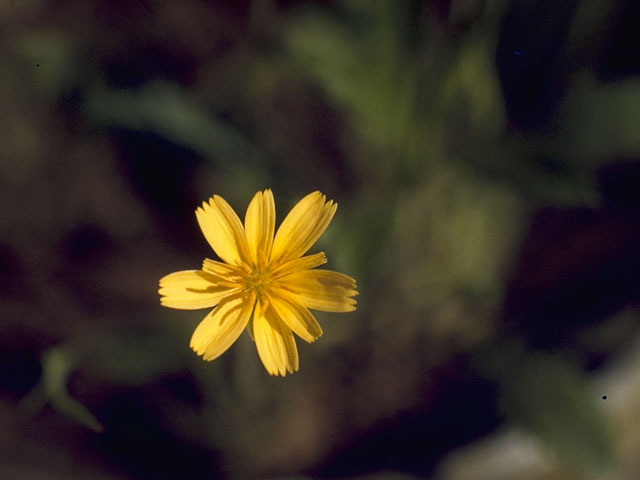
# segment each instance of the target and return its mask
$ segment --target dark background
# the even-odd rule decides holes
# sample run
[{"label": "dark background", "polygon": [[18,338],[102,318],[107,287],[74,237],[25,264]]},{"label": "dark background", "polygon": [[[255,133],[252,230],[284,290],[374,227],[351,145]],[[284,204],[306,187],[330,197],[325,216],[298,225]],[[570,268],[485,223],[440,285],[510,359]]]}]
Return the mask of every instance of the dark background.
[{"label": "dark background", "polygon": [[[637,2],[572,0],[330,1],[0,0],[0,477],[15,479],[351,478],[456,480],[635,478],[640,477],[640,162],[640,73]],[[341,205],[333,223],[312,251],[326,251],[330,268],[355,276],[359,284],[358,310],[350,314],[317,314],[326,334],[312,346],[299,342],[301,371],[284,379],[268,377],[247,334],[218,360],[206,364],[188,349],[190,334],[206,312],[160,308],[156,282],[168,272],[196,268],[211,253],[195,222],[194,207],[215,193],[225,197],[242,216],[254,192],[273,188],[279,221],[303,194],[318,189]]]}]

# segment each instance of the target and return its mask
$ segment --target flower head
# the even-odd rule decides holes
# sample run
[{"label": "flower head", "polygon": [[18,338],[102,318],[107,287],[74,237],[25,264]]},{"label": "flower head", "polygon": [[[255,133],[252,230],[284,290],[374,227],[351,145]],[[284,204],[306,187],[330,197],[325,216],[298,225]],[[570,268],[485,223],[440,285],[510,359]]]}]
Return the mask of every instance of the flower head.
[{"label": "flower head", "polygon": [[268,372],[273,375],[284,375],[298,370],[298,354],[293,332],[307,342],[314,342],[323,332],[309,309],[331,312],[346,312],[355,310],[356,281],[349,276],[329,270],[314,269],[327,261],[324,252],[303,256],[326,229],[338,206],[319,192],[314,192],[304,197],[290,212],[275,233],[275,206],[272,191],[256,192],[247,209],[244,225],[226,201],[216,195],[195,210],[198,223],[207,241],[222,261],[205,259],[201,270],[190,270],[171,273],[160,280],[161,305],[179,309],[215,308],[201,321],[194,332],[189,346],[205,360],[213,360],[226,351],[247,327],[255,342],[260,359]]}]

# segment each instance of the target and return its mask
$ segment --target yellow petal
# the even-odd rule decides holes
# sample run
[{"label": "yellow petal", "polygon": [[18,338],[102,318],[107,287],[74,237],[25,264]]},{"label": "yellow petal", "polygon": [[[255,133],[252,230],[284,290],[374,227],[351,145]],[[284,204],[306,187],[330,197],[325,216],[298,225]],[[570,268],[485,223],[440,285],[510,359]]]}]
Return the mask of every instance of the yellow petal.
[{"label": "yellow petal", "polygon": [[272,375],[279,375],[284,376],[287,372],[292,373],[298,370],[299,361],[296,343],[290,328],[283,324],[281,320],[276,316],[270,308],[266,308],[261,315],[255,315],[253,322],[253,335],[259,356],[267,372]]},{"label": "yellow petal", "polygon": [[297,258],[289,261],[285,263],[273,270],[272,275],[273,278],[281,277],[296,272],[313,268],[326,263],[327,259],[324,252],[319,252],[319,253]]},{"label": "yellow petal", "polygon": [[255,303],[255,293],[243,294],[227,298],[222,302],[204,318],[194,331],[190,344],[192,349],[205,360],[213,360],[226,351],[236,340],[247,325]]},{"label": "yellow petal", "polygon": [[341,273],[327,270],[307,270],[294,273],[278,278],[272,286],[276,291],[285,290],[296,300],[308,308],[330,312],[347,312],[355,310],[356,300],[350,297],[357,295],[355,279]]},{"label": "yellow petal", "polygon": [[238,217],[229,205],[220,196],[213,196],[208,203],[204,202],[202,206],[196,209],[196,216],[201,229],[206,239],[212,248],[221,259],[227,263],[234,265],[240,265],[249,261],[248,250],[243,226]]},{"label": "yellow petal", "polygon": [[250,255],[255,265],[264,265],[270,257],[275,228],[275,205],[272,191],[268,189],[263,192],[257,192],[248,206],[245,218],[245,231]]},{"label": "yellow petal", "polygon": [[271,309],[283,323],[304,340],[310,343],[314,341],[323,334],[322,329],[315,318],[307,308],[293,299],[287,292],[280,291],[276,294],[273,290],[270,290],[269,299]]},{"label": "yellow petal", "polygon": [[279,227],[274,240],[271,259],[272,262],[284,262],[301,256],[312,246],[328,226],[337,208],[337,204],[332,201],[325,203],[326,197],[319,192],[313,192],[302,199],[290,212]]},{"label": "yellow petal", "polygon": [[162,278],[159,283],[160,302],[163,306],[179,309],[196,309],[213,307],[219,303],[222,299],[238,290],[229,285],[225,282],[220,282],[221,278],[206,272],[198,270],[191,270],[189,271],[181,271],[172,273]]}]

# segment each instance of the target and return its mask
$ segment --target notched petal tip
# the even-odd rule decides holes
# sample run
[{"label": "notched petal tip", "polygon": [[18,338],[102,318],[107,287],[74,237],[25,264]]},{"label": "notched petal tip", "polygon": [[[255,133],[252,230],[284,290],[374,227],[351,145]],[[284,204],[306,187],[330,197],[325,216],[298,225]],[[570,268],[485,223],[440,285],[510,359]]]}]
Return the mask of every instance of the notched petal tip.
[{"label": "notched petal tip", "polygon": [[248,253],[244,229],[239,219],[236,214],[226,201],[215,194],[208,202],[203,202],[202,206],[196,209],[196,217],[201,230],[207,241],[212,248],[222,260],[229,264],[236,265],[240,265],[248,260]]},{"label": "notched petal tip", "polygon": [[254,318],[254,332],[255,342],[259,357],[264,367],[270,375],[278,376],[284,376],[288,373],[292,373],[298,369],[299,361],[296,343],[292,332],[278,317],[274,315],[270,307],[265,310],[261,310]]},{"label": "notched petal tip", "polygon": [[255,302],[255,296],[251,295],[239,294],[238,296],[226,300],[209,313],[200,323],[193,332],[190,343],[190,347],[205,360],[210,361],[220,356],[235,342],[247,325]]},{"label": "notched petal tip", "polygon": [[237,291],[237,287],[221,280],[219,277],[200,270],[177,271],[160,278],[158,291],[161,305],[166,307],[187,310],[213,307],[228,296]]},{"label": "notched petal tip", "polygon": [[212,208],[213,197],[212,197],[207,201],[203,201],[201,205],[197,207],[196,206],[195,213],[199,224],[202,218],[202,217],[207,215]]},{"label": "notched petal tip", "polygon": [[356,302],[352,297],[358,294],[356,290],[350,287],[354,286],[351,278],[338,272],[327,270],[315,269],[317,270],[305,270],[292,273],[276,279],[272,287],[273,294],[296,302],[310,309],[336,313],[353,311]]},{"label": "notched petal tip", "polygon": [[308,343],[310,344],[313,343],[319,339],[323,336],[324,332],[321,328],[320,331],[315,334],[315,336],[310,339],[307,339],[300,337]]},{"label": "notched petal tip", "polygon": [[327,228],[335,213],[337,205],[333,200],[326,201],[326,196],[317,191],[306,196],[297,203],[286,216],[276,233],[273,246],[272,261],[283,262],[302,256],[314,244]]},{"label": "notched petal tip", "polygon": [[310,311],[302,304],[297,301],[287,292],[283,290],[272,291],[271,302],[271,312],[285,325],[297,335],[308,343],[312,343],[322,335],[323,331],[320,325]]}]

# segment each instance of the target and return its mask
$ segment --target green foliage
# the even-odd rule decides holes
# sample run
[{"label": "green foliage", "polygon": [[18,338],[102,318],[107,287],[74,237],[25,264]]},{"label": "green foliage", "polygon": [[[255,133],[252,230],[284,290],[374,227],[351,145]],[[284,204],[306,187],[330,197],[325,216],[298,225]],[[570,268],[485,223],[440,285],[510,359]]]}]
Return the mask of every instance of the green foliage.
[{"label": "green foliage", "polygon": [[70,396],[67,390],[67,382],[75,363],[73,358],[68,349],[58,348],[52,348],[43,355],[42,362],[43,373],[42,378],[43,389],[47,399],[54,408],[60,412],[74,419],[89,428],[97,432],[101,432],[103,428],[99,421],[86,407]]},{"label": "green foliage", "polygon": [[298,62],[300,68],[310,74],[357,119],[357,124],[365,130],[371,129],[374,136],[385,142],[395,142],[410,122],[413,68],[405,57],[406,45],[402,40],[409,25],[400,20],[408,7],[408,2],[378,2],[373,6],[367,3],[346,2],[344,15],[340,17],[313,10],[298,13],[288,23],[287,38],[293,60]]},{"label": "green foliage", "polygon": [[210,115],[205,107],[192,99],[188,93],[169,83],[155,82],[135,91],[98,88],[89,92],[86,101],[86,110],[88,118],[98,124],[110,127],[152,133],[174,143],[185,147],[206,158],[214,158],[223,165],[236,162],[247,163],[257,163],[261,156],[260,152],[247,138],[225,122],[216,119]]}]

